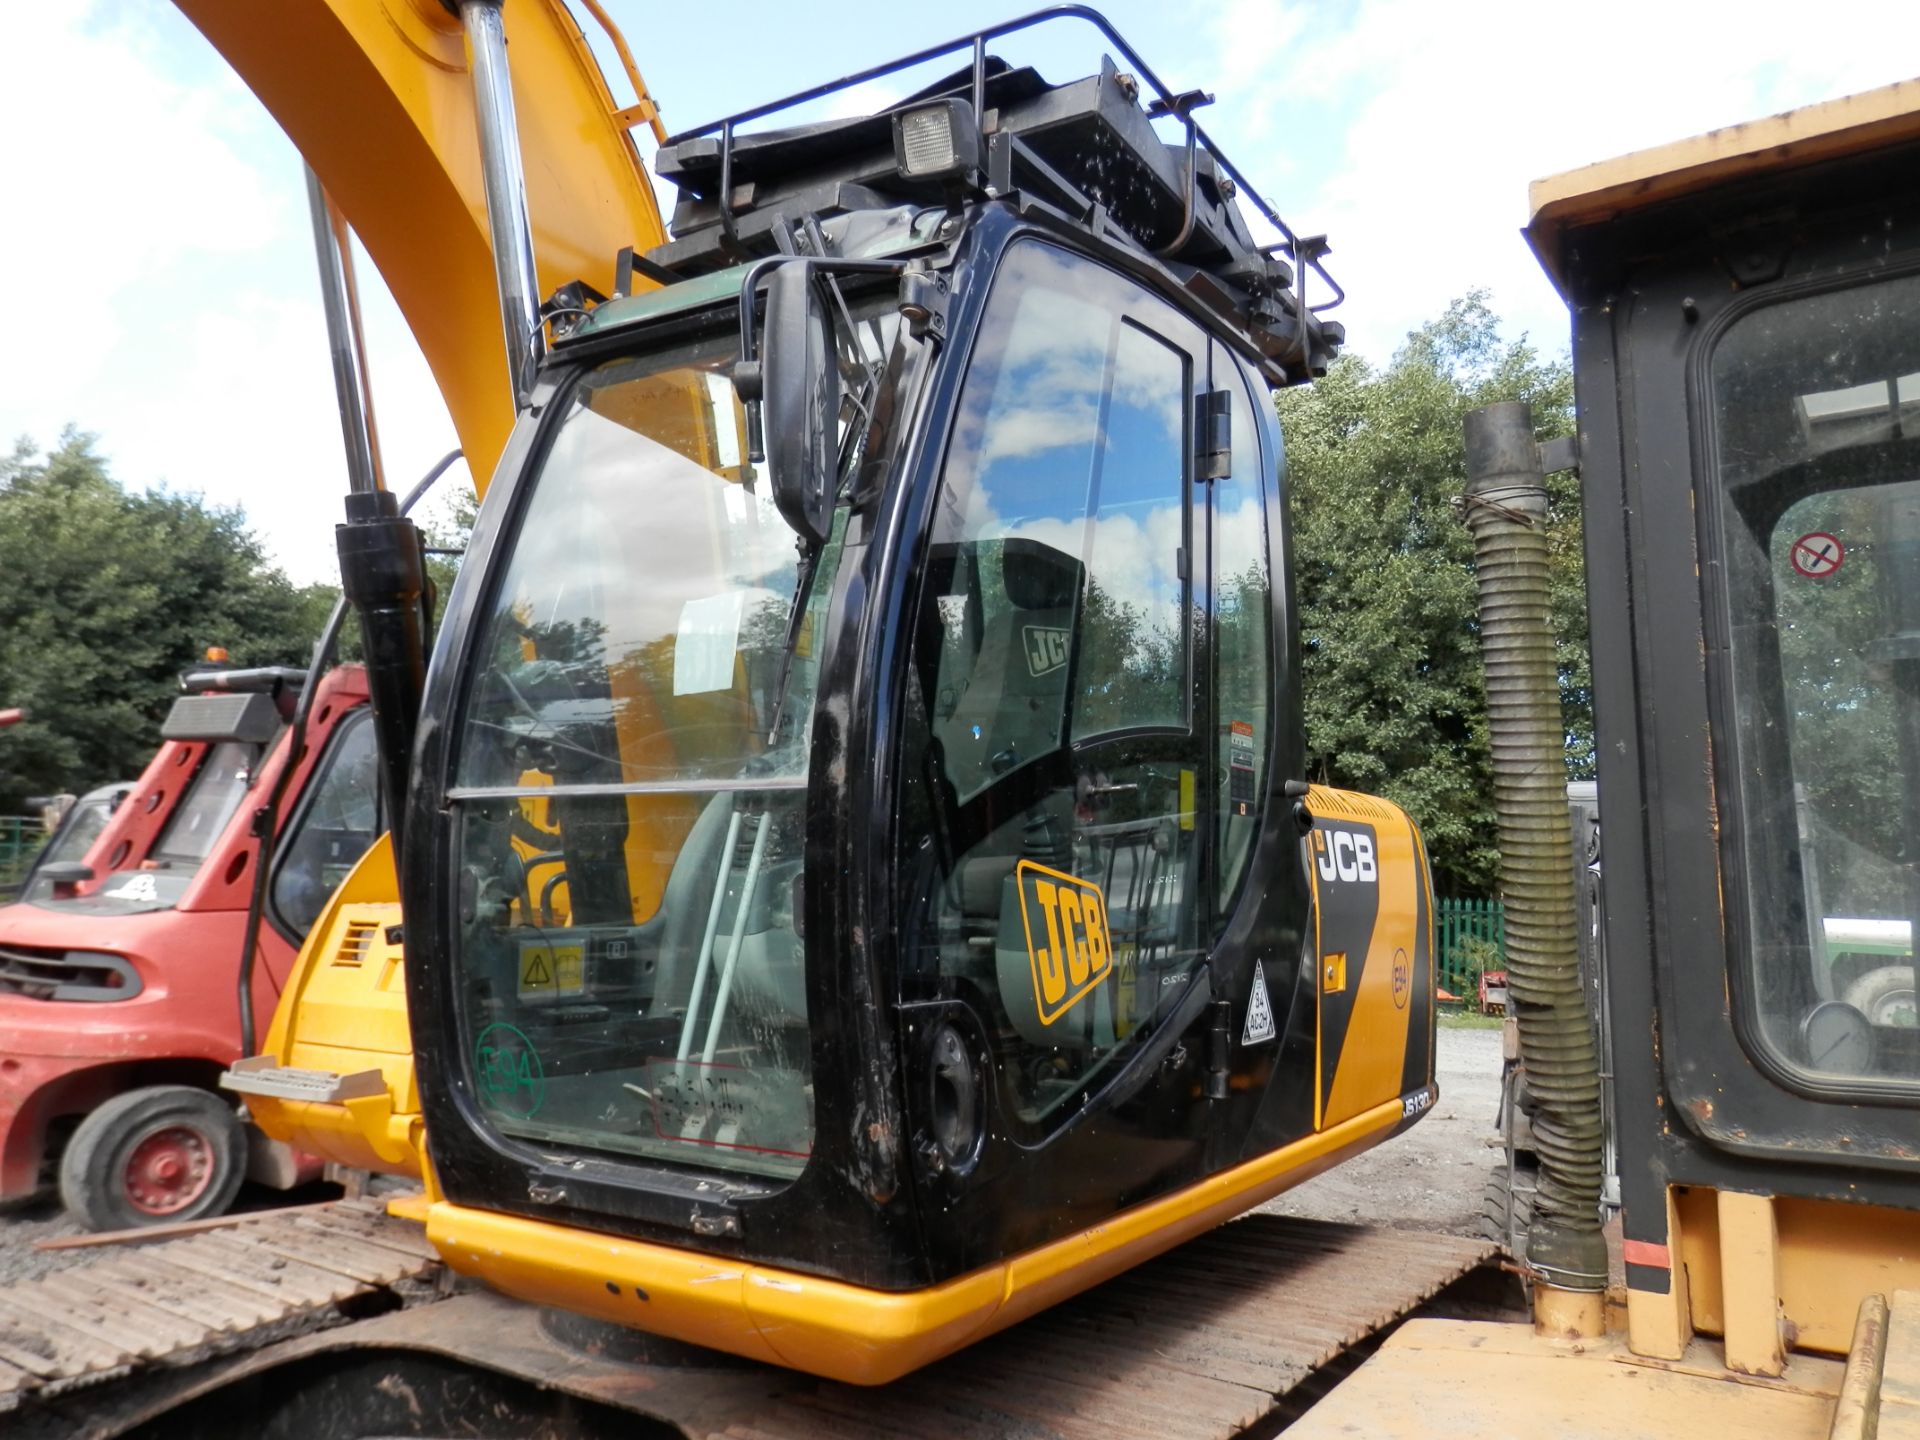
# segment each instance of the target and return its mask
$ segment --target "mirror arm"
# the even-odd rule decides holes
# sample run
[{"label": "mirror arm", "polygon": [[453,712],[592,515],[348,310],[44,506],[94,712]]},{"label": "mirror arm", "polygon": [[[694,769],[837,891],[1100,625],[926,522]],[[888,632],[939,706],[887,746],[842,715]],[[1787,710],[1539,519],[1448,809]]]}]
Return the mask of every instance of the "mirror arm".
[{"label": "mirror arm", "polygon": [[765,463],[764,436],[761,414],[762,378],[754,316],[754,299],[771,270],[790,264],[809,266],[830,274],[885,273],[899,274],[906,270],[907,260],[865,260],[793,255],[777,255],[764,258],[751,265],[743,277],[740,296],[740,353],[731,378],[746,411],[748,460],[754,464]]}]

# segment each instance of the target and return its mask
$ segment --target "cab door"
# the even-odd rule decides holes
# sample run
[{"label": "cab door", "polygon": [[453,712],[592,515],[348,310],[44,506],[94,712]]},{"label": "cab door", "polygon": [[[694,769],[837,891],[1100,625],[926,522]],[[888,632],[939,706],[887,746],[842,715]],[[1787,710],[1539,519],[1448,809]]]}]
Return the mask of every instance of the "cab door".
[{"label": "cab door", "polygon": [[1024,238],[1007,249],[975,338],[942,470],[914,621],[901,773],[910,776],[899,822],[904,895],[901,981],[909,1090],[924,1168],[941,1206],[984,1258],[1033,1244],[1134,1199],[1196,1179],[1208,1169],[1209,958],[1220,898],[1213,888],[1218,770],[1207,554],[1210,497],[1195,464],[1194,407],[1210,381],[1207,339],[1191,322],[1130,281],[1062,248]]},{"label": "cab door", "polygon": [[1211,908],[1205,935],[1214,994],[1223,1007],[1228,1073],[1209,1125],[1216,1140],[1215,1169],[1300,1138],[1315,1128],[1320,1088],[1315,1044],[1318,990],[1311,960],[1316,933],[1298,813],[1284,786],[1305,774],[1283,449],[1274,402],[1265,385],[1222,343],[1211,347],[1210,392],[1201,412],[1230,422],[1203,442],[1206,598],[1200,624],[1209,638],[1207,780],[1202,799],[1214,842],[1206,883]]}]

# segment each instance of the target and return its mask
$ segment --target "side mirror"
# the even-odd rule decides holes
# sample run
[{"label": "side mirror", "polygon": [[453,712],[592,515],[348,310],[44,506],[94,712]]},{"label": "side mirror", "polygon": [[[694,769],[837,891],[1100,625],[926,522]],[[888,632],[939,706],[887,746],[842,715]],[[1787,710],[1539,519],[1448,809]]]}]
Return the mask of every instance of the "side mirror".
[{"label": "side mirror", "polygon": [[831,535],[838,454],[837,422],[840,398],[840,380],[831,319],[808,263],[791,263],[775,267],[768,276],[762,363],[765,447],[774,503],[783,517],[809,547],[823,545]]}]

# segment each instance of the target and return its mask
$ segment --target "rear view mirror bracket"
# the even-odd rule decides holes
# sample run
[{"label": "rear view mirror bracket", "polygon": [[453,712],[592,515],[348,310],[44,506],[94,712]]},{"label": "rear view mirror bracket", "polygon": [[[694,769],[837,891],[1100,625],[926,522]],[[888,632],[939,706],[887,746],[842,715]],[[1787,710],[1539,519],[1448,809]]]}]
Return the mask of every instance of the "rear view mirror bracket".
[{"label": "rear view mirror bracket", "polygon": [[[807,549],[823,545],[831,531],[838,449],[839,370],[834,335],[835,321],[816,282],[817,274],[900,273],[906,262],[781,255],[755,262],[743,279],[740,300],[741,349],[731,378],[746,410],[747,459],[768,465],[774,503]],[[764,344],[757,343],[754,300],[763,283],[766,290]]]}]

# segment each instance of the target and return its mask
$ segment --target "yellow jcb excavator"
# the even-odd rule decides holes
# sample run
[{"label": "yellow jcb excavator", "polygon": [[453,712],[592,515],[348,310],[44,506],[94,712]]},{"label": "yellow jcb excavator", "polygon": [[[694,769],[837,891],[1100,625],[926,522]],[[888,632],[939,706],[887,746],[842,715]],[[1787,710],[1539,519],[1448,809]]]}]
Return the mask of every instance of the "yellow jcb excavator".
[{"label": "yellow jcb excavator", "polygon": [[[499,260],[507,378],[473,391],[519,405],[429,672],[409,586],[417,542],[370,491],[353,501],[341,548],[374,663],[398,845],[362,864],[310,944],[261,1058],[232,1077],[264,1124],[317,1149],[420,1172],[425,1188],[386,1218],[363,1203],[184,1238],[0,1305],[0,1376],[28,1434],[221,1435],[242,1406],[259,1435],[1224,1435],[1249,1433],[1893,1435],[1914,1424],[1920,1360],[1911,864],[1911,386],[1920,96],[1902,86],[1543,184],[1531,235],[1574,307],[1606,851],[1599,925],[1623,1233],[1611,1286],[1597,1236],[1603,1130],[1550,976],[1516,971],[1512,990],[1542,1167],[1520,1265],[1539,1301],[1537,1326],[1418,1318],[1316,1405],[1377,1331],[1479,1257],[1468,1241],[1251,1218],[1067,1298],[1418,1119],[1433,1099],[1427,892],[1417,834],[1391,806],[1302,786],[1280,439],[1262,386],[1308,379],[1338,346],[1320,243],[1288,233],[1285,259],[1248,240],[1235,201],[1274,216],[1193,119],[1202,94],[1171,91],[1108,29],[1122,62],[1064,86],[994,58],[1013,23],[897,63],[957,55],[957,72],[878,116],[758,131],[777,105],[670,139],[656,165],[681,191],[672,240],[643,228],[645,183],[577,221],[605,247],[571,274],[537,274],[549,171],[538,148],[524,229],[511,115],[569,103],[527,79],[541,54],[591,69],[563,9],[466,0],[477,144],[448,212]],[[420,85],[353,57],[453,54],[454,21],[430,4],[315,2],[295,20],[429,131],[450,116],[465,58]],[[1475,508],[1524,527],[1542,459],[1515,425],[1477,432]],[[245,75],[251,10],[190,6]],[[623,144],[611,97],[573,75],[599,133]],[[488,1283],[447,1296],[426,1282],[443,1266]]]},{"label": "yellow jcb excavator", "polygon": [[[286,126],[339,211],[367,243],[442,383],[475,475],[492,472],[460,578],[427,667],[417,534],[354,456],[347,520],[338,530],[345,588],[360,614],[392,831],[335,896],[262,1052],[226,1082],[268,1131],[344,1162],[420,1175],[419,1197],[398,1203],[450,1269],[488,1290],[405,1311],[414,1358],[387,1353],[378,1335],[332,1332],[416,1397],[411,1419],[301,1391],[316,1350],[155,1373],[88,1401],[101,1433],[204,1433],[243,1382],[275,1412],[261,1433],[439,1433],[484,1394],[501,1433],[572,1423],[597,1404],[695,1430],[792,1425],[831,1382],[891,1381],[1058,1304],[1417,1123],[1435,1098],[1430,883],[1417,830],[1395,806],[1305,784],[1281,443],[1269,392],[1316,376],[1338,351],[1323,241],[1296,236],[1203,131],[1194,113],[1099,15],[1066,6],[1126,65],[1056,85],[993,48],[1058,11],[1014,21],[668,139],[655,158],[680,194],[671,241],[661,233],[627,125],[557,0],[313,0],[275,12],[213,0],[184,7]],[[1211,1256],[1168,1262],[1152,1325],[1103,1345],[1087,1380],[1243,1343],[1220,1296],[1249,1287],[1281,1307],[1322,1287],[1316,1314],[1192,1385],[1194,1407],[1232,1431],[1269,1409],[1286,1378],[1470,1268],[1487,1246],[1277,1222],[1231,1230]],[[951,55],[948,78],[876,116],[767,128],[781,112],[843,89]],[[1047,1413],[1109,1434],[1167,1406],[1104,1384],[1096,1397],[1065,1362]],[[953,1429],[960,1370],[889,1393],[914,1430]],[[356,1218],[331,1241],[366,1277],[418,1243]],[[343,334],[336,373],[352,446],[371,433]],[[432,1351],[463,1378],[394,1379]],[[969,1381],[980,1433],[1012,1422]],[[1257,245],[1238,208],[1253,205],[1285,238]],[[1084,1349],[1079,1311],[1045,1333]]]}]

